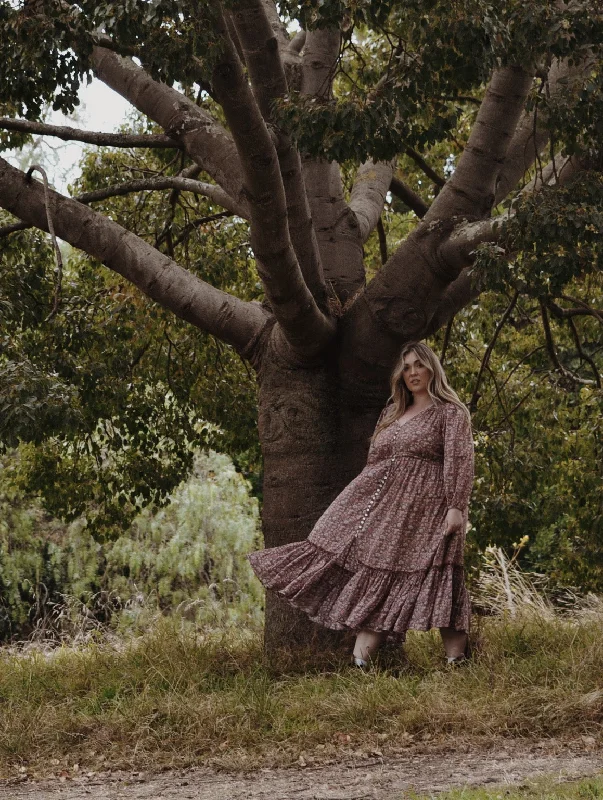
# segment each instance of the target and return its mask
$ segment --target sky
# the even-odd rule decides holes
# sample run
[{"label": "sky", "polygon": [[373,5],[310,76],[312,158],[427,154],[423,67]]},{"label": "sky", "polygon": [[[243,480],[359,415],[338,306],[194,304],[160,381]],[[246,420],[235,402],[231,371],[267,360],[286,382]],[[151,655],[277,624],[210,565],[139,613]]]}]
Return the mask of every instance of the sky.
[{"label": "sky", "polygon": [[[128,112],[132,110],[132,105],[100,81],[93,79],[90,85],[81,87],[79,94],[81,102],[74,115],[69,117],[53,111],[45,121],[50,124],[74,127],[93,131],[114,132],[126,121]],[[66,142],[53,137],[43,137],[38,149],[31,155],[32,159],[41,163],[47,171],[50,183],[61,193],[68,193],[67,185],[78,175],[78,164],[84,149],[91,146],[74,142]],[[3,155],[8,161],[22,169],[27,169],[29,163],[24,163],[22,153],[11,152]]]}]

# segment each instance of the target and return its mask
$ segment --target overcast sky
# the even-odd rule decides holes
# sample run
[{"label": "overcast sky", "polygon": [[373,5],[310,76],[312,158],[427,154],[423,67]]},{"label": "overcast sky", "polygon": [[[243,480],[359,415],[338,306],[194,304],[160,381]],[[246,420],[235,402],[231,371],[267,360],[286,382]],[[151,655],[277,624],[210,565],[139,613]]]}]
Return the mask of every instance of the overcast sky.
[{"label": "overcast sky", "polygon": [[[67,117],[57,112],[51,112],[46,122],[57,125],[63,125],[95,131],[114,132],[126,119],[128,113],[133,107],[119,95],[98,80],[93,80],[89,86],[82,86],[80,90],[80,105],[76,110],[75,117]],[[35,160],[40,161],[47,170],[50,182],[59,192],[67,193],[67,186],[78,174],[77,166],[84,148],[91,146],[78,143],[65,142],[53,137],[44,137],[44,142],[40,145],[41,149],[34,154]],[[22,168],[27,168],[28,164],[24,164],[19,153],[4,154],[8,161]]]}]

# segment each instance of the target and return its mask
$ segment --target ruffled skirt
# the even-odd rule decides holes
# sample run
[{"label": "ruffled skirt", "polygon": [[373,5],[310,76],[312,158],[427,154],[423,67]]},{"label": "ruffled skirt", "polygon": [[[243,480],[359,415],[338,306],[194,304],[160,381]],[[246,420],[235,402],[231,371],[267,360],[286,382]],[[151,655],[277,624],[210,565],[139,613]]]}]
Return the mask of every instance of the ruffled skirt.
[{"label": "ruffled skirt", "polygon": [[354,539],[342,552],[334,554],[307,540],[254,552],[247,556],[256,574],[265,586],[308,615],[311,620],[329,629],[357,631],[363,629],[386,632],[389,638],[404,641],[407,629],[426,630],[438,627],[450,627],[457,630],[470,631],[470,600],[465,586],[463,566],[453,563],[447,563],[445,557],[447,541],[444,537],[430,567],[406,571],[381,569],[361,564],[353,553]]}]

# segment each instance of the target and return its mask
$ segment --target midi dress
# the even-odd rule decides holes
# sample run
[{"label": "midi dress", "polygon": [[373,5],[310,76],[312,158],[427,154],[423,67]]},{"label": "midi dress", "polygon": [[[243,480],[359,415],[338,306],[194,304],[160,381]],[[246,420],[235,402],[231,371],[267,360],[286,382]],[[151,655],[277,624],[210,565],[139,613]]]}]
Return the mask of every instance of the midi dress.
[{"label": "midi dress", "polygon": [[[253,552],[247,557],[262,583],[322,626],[336,630],[368,629],[387,633],[389,639],[404,641],[407,631],[444,627],[470,631],[470,599],[465,585],[464,554],[469,502],[474,478],[474,453],[471,426],[465,412],[453,403],[438,401],[405,420],[396,420],[378,434],[370,444],[365,469],[330,503],[305,540]],[[463,527],[455,534],[444,535],[446,514],[451,507],[462,511]],[[379,422],[389,406],[384,407]]]}]

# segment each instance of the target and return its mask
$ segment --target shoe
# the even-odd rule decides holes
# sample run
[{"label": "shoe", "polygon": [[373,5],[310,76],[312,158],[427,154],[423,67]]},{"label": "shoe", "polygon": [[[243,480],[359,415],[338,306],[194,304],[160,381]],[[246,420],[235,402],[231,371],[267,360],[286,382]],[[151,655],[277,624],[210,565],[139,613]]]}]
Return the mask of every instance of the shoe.
[{"label": "shoe", "polygon": [[447,664],[450,666],[458,666],[462,664],[467,663],[470,661],[472,654],[469,639],[468,639],[463,653],[457,656],[453,657],[447,657]]}]

